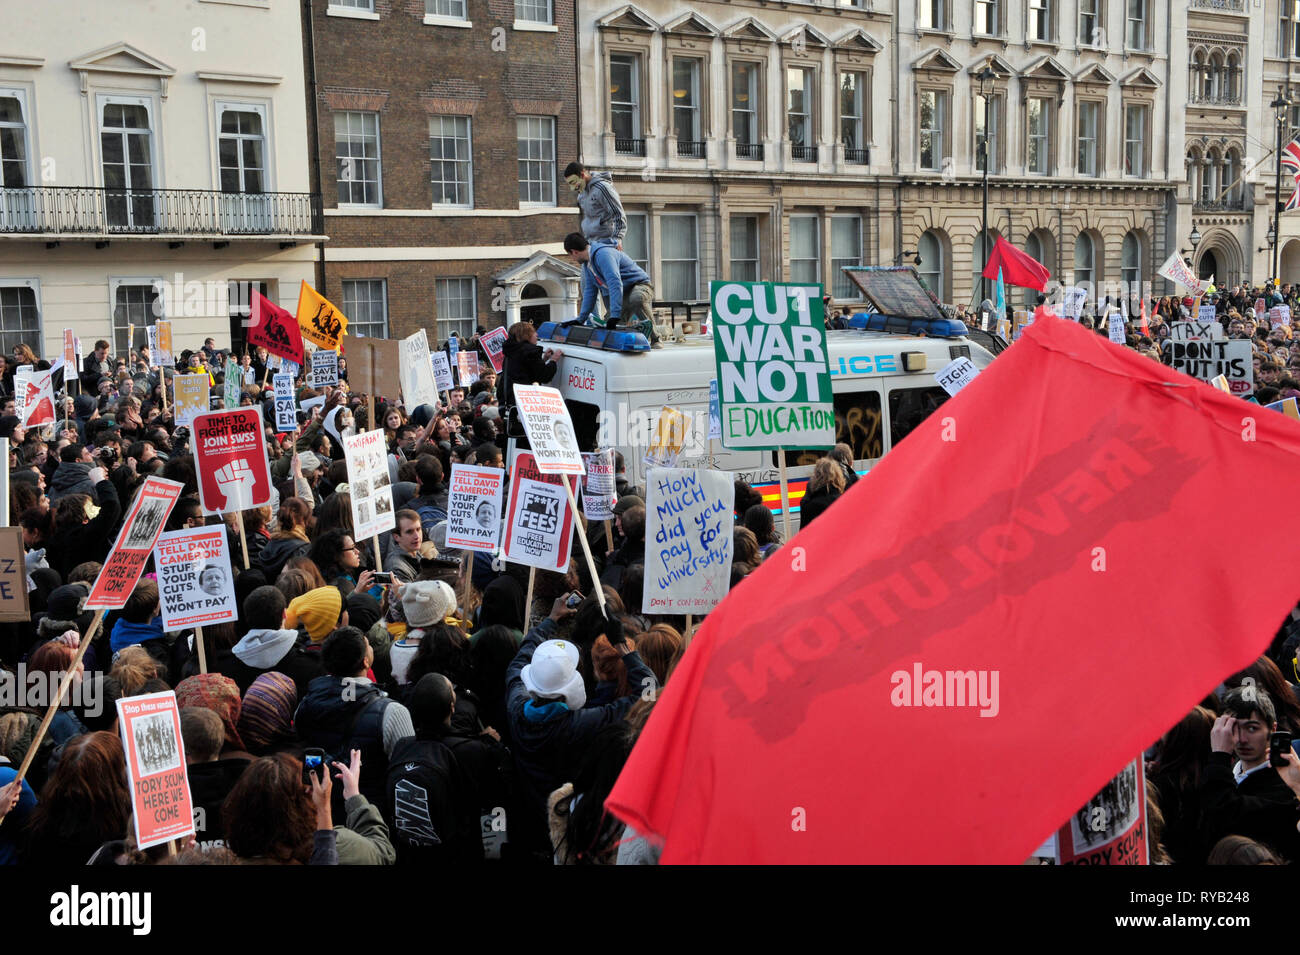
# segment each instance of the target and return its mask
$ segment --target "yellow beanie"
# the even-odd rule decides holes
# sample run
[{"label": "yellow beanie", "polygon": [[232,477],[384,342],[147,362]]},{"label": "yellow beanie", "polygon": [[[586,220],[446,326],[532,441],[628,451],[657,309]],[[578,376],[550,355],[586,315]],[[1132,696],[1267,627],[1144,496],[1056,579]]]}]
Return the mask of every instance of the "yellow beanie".
[{"label": "yellow beanie", "polygon": [[305,627],[313,643],[321,643],[336,627],[342,607],[342,599],[339,590],[332,586],[313,589],[289,602],[285,615],[285,625],[290,628],[297,628],[300,624]]}]

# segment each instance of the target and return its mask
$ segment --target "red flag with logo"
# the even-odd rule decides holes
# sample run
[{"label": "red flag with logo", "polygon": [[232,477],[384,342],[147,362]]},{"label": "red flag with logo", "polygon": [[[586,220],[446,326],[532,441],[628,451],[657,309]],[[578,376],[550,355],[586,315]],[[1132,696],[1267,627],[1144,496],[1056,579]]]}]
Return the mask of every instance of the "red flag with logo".
[{"label": "red flag with logo", "polygon": [[263,346],[272,354],[301,366],[304,364],[304,346],[300,328],[295,315],[272,303],[258,292],[254,291],[251,305],[252,313],[247,339],[250,344]]},{"label": "red flag with logo", "polygon": [[[1031,324],[1019,342],[916,428],[816,524],[774,553],[712,613],[666,686],[606,806],[637,829],[664,838],[664,863],[1018,863],[1216,685],[1262,653],[1300,593],[1288,561],[1261,561],[1255,536],[1225,532],[1224,488],[1287,485],[1300,465],[1300,423],[1266,413],[1067,321]],[[1283,510],[1271,530],[1283,541],[1300,533],[1300,516]],[[1177,589],[1152,595],[1151,568],[1177,573]]]}]

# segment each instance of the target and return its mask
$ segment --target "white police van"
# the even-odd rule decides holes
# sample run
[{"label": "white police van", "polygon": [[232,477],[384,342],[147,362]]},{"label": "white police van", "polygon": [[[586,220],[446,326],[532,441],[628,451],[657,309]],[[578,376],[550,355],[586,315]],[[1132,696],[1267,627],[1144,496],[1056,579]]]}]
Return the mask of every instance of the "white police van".
[{"label": "white police van", "polygon": [[[644,457],[662,407],[671,406],[693,415],[693,429],[677,466],[727,470],[759,491],[779,523],[781,509],[776,451],[729,450],[707,439],[710,383],[716,376],[714,341],[710,335],[694,334],[649,351],[642,336],[579,326],[569,328],[549,322],[539,328],[539,338],[565,354],[552,385],[564,394],[583,451],[612,446],[623,453],[630,483],[645,485]],[[962,323],[946,319],[897,319],[862,312],[851,319],[852,329],[827,331],[837,440],[852,447],[856,470],[863,474],[949,397],[936,381],[936,373],[955,358],[968,356],[980,371],[994,361],[995,353],[971,338]],[[786,451],[792,518],[797,518],[799,504],[813,467],[825,450]],[[1001,344],[981,335],[996,349]]]}]

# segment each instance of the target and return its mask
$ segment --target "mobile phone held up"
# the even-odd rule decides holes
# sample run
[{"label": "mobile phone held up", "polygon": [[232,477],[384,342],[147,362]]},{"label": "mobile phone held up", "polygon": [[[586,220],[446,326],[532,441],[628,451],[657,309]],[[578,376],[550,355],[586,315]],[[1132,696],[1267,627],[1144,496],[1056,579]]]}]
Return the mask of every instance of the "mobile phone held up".
[{"label": "mobile phone held up", "polygon": [[372,573],[372,579],[374,583],[385,585],[391,584],[393,577],[391,572],[376,571]]},{"label": "mobile phone held up", "polygon": [[1275,768],[1281,768],[1286,766],[1286,762],[1282,757],[1292,749],[1292,738],[1289,731],[1279,731],[1270,734],[1270,765]]},{"label": "mobile phone held up", "polygon": [[325,775],[327,771],[328,755],[322,748],[307,748],[304,753],[303,785],[311,788],[313,774],[323,784],[325,780]]},{"label": "mobile phone held up", "polygon": [[585,598],[580,592],[574,591],[571,592],[566,600],[565,606],[569,609],[576,609]]}]

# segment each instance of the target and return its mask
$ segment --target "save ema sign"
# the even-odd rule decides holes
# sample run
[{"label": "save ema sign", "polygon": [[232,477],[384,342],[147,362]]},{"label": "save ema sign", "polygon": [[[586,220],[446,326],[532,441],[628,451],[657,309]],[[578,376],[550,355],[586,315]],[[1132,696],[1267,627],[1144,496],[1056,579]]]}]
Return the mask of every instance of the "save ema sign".
[{"label": "save ema sign", "polygon": [[721,408],[721,442],[725,448],[829,448],[835,443],[835,421],[820,286],[773,283],[716,282],[711,283],[711,303],[715,324],[715,345]]}]

